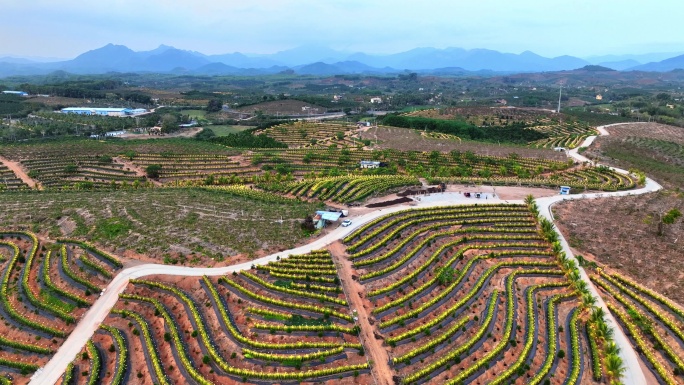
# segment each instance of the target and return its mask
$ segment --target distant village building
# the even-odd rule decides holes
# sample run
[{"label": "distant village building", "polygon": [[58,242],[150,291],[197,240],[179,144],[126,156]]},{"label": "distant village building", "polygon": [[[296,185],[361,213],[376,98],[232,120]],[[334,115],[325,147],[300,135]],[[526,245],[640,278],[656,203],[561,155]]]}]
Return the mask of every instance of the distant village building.
[{"label": "distant village building", "polygon": [[69,114],[87,115],[108,116],[121,117],[138,115],[148,112],[144,109],[115,108],[102,108],[80,107],[70,107],[68,108],[63,108],[60,113]]},{"label": "distant village building", "polygon": [[595,100],[602,100],[603,98],[604,97],[600,94],[597,94],[595,98],[597,99]]},{"label": "distant village building", "polygon": [[104,137],[104,138],[111,137],[117,137],[126,134],[126,131],[122,130],[118,130],[120,131],[110,131],[103,134],[92,134],[91,133],[90,138],[97,139]]},{"label": "distant village building", "polygon": [[27,93],[23,91],[18,91],[7,90],[3,91],[3,94],[8,94],[22,96],[28,96],[28,93]]},{"label": "distant village building", "polygon": [[375,104],[381,104],[383,102],[382,98],[378,97],[374,97],[370,99],[370,103]]}]

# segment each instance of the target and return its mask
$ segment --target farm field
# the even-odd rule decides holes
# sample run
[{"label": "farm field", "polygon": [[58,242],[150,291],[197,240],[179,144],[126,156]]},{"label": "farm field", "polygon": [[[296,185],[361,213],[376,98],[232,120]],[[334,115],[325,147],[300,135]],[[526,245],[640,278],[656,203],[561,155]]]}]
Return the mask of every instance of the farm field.
[{"label": "farm field", "polygon": [[529,147],[540,148],[551,148],[558,147],[575,148],[588,136],[597,134],[595,130],[587,124],[582,122],[571,116],[563,114],[558,115],[546,110],[512,108],[464,107],[456,108],[430,109],[411,112],[406,115],[411,116],[447,120],[459,119],[480,127],[504,127],[510,125],[523,125],[532,130],[547,134],[549,138],[529,143]]},{"label": "farm field", "polygon": [[[390,149],[421,151],[431,151],[435,150],[445,152],[456,150],[464,152],[470,151],[478,155],[482,155],[499,156],[504,157],[511,153],[516,153],[523,157],[533,157],[542,159],[557,160],[562,160],[566,159],[566,154],[547,149],[539,149],[527,148],[522,146],[506,145],[500,145],[470,141],[461,141],[450,139],[444,140],[427,137],[416,130],[406,128],[383,126],[376,127],[378,128],[373,127],[360,134],[361,138],[373,141],[374,148],[383,149]],[[378,141],[377,145],[375,144],[376,136]]]},{"label": "farm field", "polygon": [[265,134],[280,142],[285,143],[291,148],[314,147],[328,147],[332,145],[344,147],[351,146],[361,146],[363,144],[352,137],[356,135],[357,129],[355,125],[332,123],[301,122],[297,121],[278,125],[262,130],[255,132],[255,134]]},{"label": "farm field", "polygon": [[187,265],[210,266],[232,264],[241,259],[280,249],[292,247],[306,238],[300,227],[300,221],[320,207],[315,204],[281,200],[274,201],[254,199],[251,191],[228,191],[192,189],[158,189],[117,190],[60,192],[56,191],[31,194],[0,194],[0,227],[25,228],[38,230],[52,238],[64,236],[84,238],[116,251],[120,255],[128,255],[140,260]]},{"label": "farm field", "polygon": [[621,327],[629,337],[630,342],[659,383],[674,384],[684,384],[684,308],[665,296],[644,286],[629,278],[616,272],[607,271],[599,267],[591,274],[591,279]]},{"label": "farm field", "polygon": [[[684,307],[684,262],[681,258],[681,251],[684,246],[684,226],[681,218],[670,225],[662,223],[661,215],[665,215],[670,209],[684,207],[684,198],[681,193],[664,191],[656,193],[632,197],[614,198],[604,198],[596,202],[580,201],[561,202],[553,207],[561,230],[574,248],[587,258],[631,278],[648,287],[672,298]],[[660,226],[662,235],[658,235]]]},{"label": "farm field", "polygon": [[205,127],[210,129],[218,136],[225,136],[229,134],[238,133],[246,130],[252,128],[248,126],[224,125],[213,125]]},{"label": "farm field", "polygon": [[[373,384],[368,361],[358,335],[346,297],[339,283],[332,259],[328,251],[318,251],[303,255],[294,255],[263,267],[223,277],[181,278],[158,276],[132,281],[92,342],[112,377],[117,375],[114,363],[124,361],[128,367],[121,376],[129,381],[164,384],[177,383],[223,384],[289,382],[307,382],[345,384]],[[79,356],[68,372],[74,377],[83,372],[104,373],[105,365],[95,366],[93,360]],[[127,348],[110,350],[111,336],[120,334]],[[87,345],[83,352],[92,351]]]},{"label": "farm field", "polygon": [[25,188],[29,188],[14,172],[4,165],[5,164],[0,163],[0,191],[11,190],[16,190]]},{"label": "farm field", "polygon": [[189,118],[196,119],[204,119],[206,115],[206,111],[204,110],[195,109],[191,109],[189,110],[181,110],[180,113],[182,115],[187,115],[191,117]]},{"label": "farm field", "polygon": [[1,231],[0,236],[0,252],[3,268],[0,296],[0,315],[3,321],[0,325],[0,373],[3,378],[12,377],[14,384],[26,384],[32,373],[47,362],[74,328],[79,319],[96,299],[98,294],[121,268],[122,264],[119,259],[86,243],[64,239],[56,243],[40,242],[34,233],[18,231]]},{"label": "farm field", "polygon": [[650,175],[667,188],[674,189],[681,189],[684,185],[684,128],[650,123],[644,123],[607,127],[610,135],[599,137],[593,146],[585,152],[586,156],[606,164],[615,165],[620,165],[624,168],[636,168]]},{"label": "farm field", "polygon": [[391,367],[399,384],[440,383],[445,384],[478,383],[495,384],[521,381],[534,384],[597,383],[615,375],[595,369],[606,357],[600,345],[591,347],[585,330],[593,313],[592,302],[583,293],[586,288],[573,271],[575,265],[559,254],[560,249],[550,243],[556,233],[545,224],[538,228],[532,206],[499,204],[495,205],[473,205],[406,211],[382,217],[369,223],[345,238],[346,252],[343,256],[351,260],[363,292],[364,305],[371,313],[370,323],[389,354]]}]

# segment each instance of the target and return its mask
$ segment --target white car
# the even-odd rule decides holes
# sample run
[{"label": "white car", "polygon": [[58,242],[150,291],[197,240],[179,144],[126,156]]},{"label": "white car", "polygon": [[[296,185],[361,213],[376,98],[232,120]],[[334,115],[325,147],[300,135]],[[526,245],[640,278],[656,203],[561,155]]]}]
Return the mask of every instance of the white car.
[{"label": "white car", "polygon": [[348,220],[344,220],[341,224],[342,227],[347,227],[351,225],[352,223],[352,221],[347,219]]}]

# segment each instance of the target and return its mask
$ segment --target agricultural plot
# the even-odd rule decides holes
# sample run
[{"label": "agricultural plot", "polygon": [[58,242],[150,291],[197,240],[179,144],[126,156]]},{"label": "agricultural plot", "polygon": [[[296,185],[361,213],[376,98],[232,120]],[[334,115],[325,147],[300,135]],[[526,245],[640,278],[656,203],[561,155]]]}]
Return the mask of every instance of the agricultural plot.
[{"label": "agricultural plot", "polygon": [[386,126],[371,127],[370,129],[359,134],[361,139],[370,140],[373,144],[373,148],[382,150],[387,149],[393,149],[405,151],[429,151],[438,150],[442,152],[449,152],[454,150],[462,152],[472,152],[477,155],[505,157],[512,153],[516,153],[522,158],[534,158],[559,161],[566,160],[566,154],[547,149],[540,149],[522,146],[487,143],[454,139],[438,139],[451,135],[434,132],[397,127]]},{"label": "agricultural plot", "polygon": [[278,166],[285,167],[292,172],[301,174],[313,171],[320,172],[335,169],[349,171],[363,171],[358,167],[361,160],[371,160],[385,162],[389,168],[397,168],[398,172],[411,175],[418,175],[424,177],[435,176],[440,173],[449,175],[453,173],[460,174],[474,175],[486,170],[491,175],[537,174],[566,169],[573,165],[569,160],[556,161],[532,158],[524,158],[517,155],[505,156],[489,156],[477,155],[471,152],[463,152],[456,150],[446,153],[435,151],[428,152],[408,151],[401,151],[390,149],[379,151],[372,151],[329,148],[320,149],[255,150],[251,157],[251,163],[265,166],[269,169],[277,169]]},{"label": "agricultural plot", "polygon": [[265,134],[280,142],[285,143],[291,148],[314,147],[327,147],[333,144],[341,147],[362,145],[362,143],[351,137],[356,130],[356,126],[331,123],[297,122],[293,122],[270,127],[254,134]]},{"label": "agricultural plot", "polygon": [[[327,251],[316,251],[305,255],[293,255],[265,266],[219,278],[175,278],[162,276],[143,280],[133,280],[104,324],[104,329],[96,334],[94,344],[101,356],[100,373],[105,365],[113,377],[120,366],[114,362],[126,362],[128,368],[123,376],[131,381],[162,384],[181,383],[215,384],[324,382],[329,381],[342,384],[373,384],[367,358],[358,337],[359,330],[355,325],[331,257]],[[92,361],[79,356],[74,365],[73,373],[95,372]],[[109,349],[111,336],[119,332],[127,347]],[[90,349],[87,345],[84,350],[91,359]]]},{"label": "agricultural plot", "polygon": [[37,181],[45,188],[63,188],[90,189],[100,187],[110,187],[123,184],[145,184],[145,178],[140,176],[134,171],[126,168],[121,164],[114,163],[110,157],[86,156],[75,155],[56,158],[50,155],[43,157],[36,156],[31,159],[25,160],[21,162],[28,171],[28,175]]},{"label": "agricultural plot", "polygon": [[[371,324],[377,325],[378,332],[390,354],[390,363],[396,374],[395,379],[402,384],[425,383],[460,384],[470,383],[507,384],[512,382],[565,384],[594,383],[591,356],[586,353],[590,342],[586,336],[586,324],[591,314],[592,301],[573,263],[562,254],[559,243],[549,243],[558,237],[549,223],[541,223],[541,231],[535,219],[535,205],[480,205],[406,211],[382,217],[365,225],[344,239],[348,255],[364,288],[368,306],[372,311]],[[605,354],[596,349],[599,364]]]},{"label": "agricultural plot", "polygon": [[516,185],[547,187],[569,186],[578,191],[596,190],[597,191],[614,191],[631,189],[637,186],[637,176],[621,174],[606,167],[582,167],[548,174],[529,177],[503,177],[495,176],[487,178],[474,176],[468,177],[440,177],[432,178],[432,182],[441,182],[463,184],[469,184]]},{"label": "agricultural plot", "polygon": [[480,127],[498,127],[516,124],[523,124],[529,129],[547,134],[549,138],[532,142],[528,145],[535,148],[548,148],[559,147],[574,148],[583,142],[586,137],[597,134],[596,130],[585,123],[579,121],[568,115],[553,114],[547,111],[527,109],[509,108],[487,108],[483,107],[467,108],[453,108],[414,111],[406,115],[411,116],[423,117],[435,119],[460,119]]},{"label": "agricultural plot", "polygon": [[309,199],[329,200],[341,203],[347,203],[360,201],[374,195],[379,195],[384,194],[394,188],[412,186],[421,184],[417,178],[402,176],[342,176],[338,177],[319,178],[299,181],[280,183],[267,183],[260,185],[263,189]]},{"label": "agricultural plot", "polygon": [[[450,153],[430,152],[402,152],[394,150],[372,151],[327,149],[323,150],[307,149],[289,149],[287,150],[264,150],[256,151],[251,155],[252,163],[262,165],[262,169],[292,172],[294,175],[309,177],[319,174],[327,175],[359,173],[364,171],[358,167],[361,160],[375,160],[387,163],[387,171],[397,174],[428,178],[431,183],[441,182],[465,184],[520,185],[555,187],[566,185],[581,190],[594,190],[613,191],[634,188],[637,182],[633,176],[620,174],[605,167],[593,167],[583,166],[570,168],[574,165],[570,161],[562,162],[512,156],[505,157],[481,156],[470,152],[462,153],[456,150]],[[259,186],[268,190],[290,192],[289,186],[297,195],[296,186],[303,187],[313,182],[305,180],[305,183],[261,182]]]},{"label": "agricultural plot", "polygon": [[14,172],[7,168],[4,164],[0,163],[0,191],[7,190],[16,190],[23,189],[28,187]]},{"label": "agricultural plot", "polygon": [[[145,159],[154,160],[161,164],[169,163],[167,170],[161,171],[169,173],[169,178],[200,178],[213,170],[210,165],[201,163],[209,158],[228,159],[239,152],[221,146],[193,140],[167,140],[110,140],[106,141],[86,140],[77,140],[29,145],[23,144],[0,146],[0,154],[12,160],[21,162],[27,170],[29,176],[39,182],[43,188],[51,189],[90,189],[100,187],[119,187],[126,185],[144,186],[146,183],[145,172],[129,162],[140,154],[141,164],[146,164]],[[228,171],[236,165],[226,160],[225,167]],[[244,173],[243,169],[235,169],[235,174]]]},{"label": "agricultural plot", "polygon": [[625,332],[634,348],[639,354],[642,360],[657,379],[659,383],[675,385],[684,383],[684,309],[668,298],[622,275],[605,271],[598,267],[595,272],[591,275],[591,279],[606,302],[610,310]]},{"label": "agricultural plot", "polygon": [[131,252],[133,258],[169,264],[212,266],[237,263],[242,258],[252,257],[294,247],[308,236],[299,226],[303,218],[321,208],[317,204],[301,202],[243,187],[224,186],[213,189],[189,189],[171,188],[106,190],[98,191],[45,191],[38,194],[0,194],[0,227],[43,229],[49,237],[78,237],[116,251],[120,256]]},{"label": "agricultural plot", "polygon": [[90,245],[79,241],[63,240],[55,244],[43,244],[31,232],[0,232],[0,254],[2,258],[3,269],[0,293],[0,316],[3,321],[0,326],[0,375],[13,380],[17,384],[27,383],[30,374],[46,363],[73,329],[75,324],[122,265],[117,258]]},{"label": "agricultural plot", "polygon": [[[243,158],[226,155],[213,155],[195,154],[191,155],[161,154],[136,154],[132,160],[135,165],[143,169],[154,164],[161,166],[159,173],[159,180],[166,183],[175,181],[203,179],[211,176],[220,184],[235,183],[237,177],[242,177],[249,176],[261,173],[260,169],[253,166],[247,162],[242,161]],[[223,183],[219,183],[220,178]]]}]

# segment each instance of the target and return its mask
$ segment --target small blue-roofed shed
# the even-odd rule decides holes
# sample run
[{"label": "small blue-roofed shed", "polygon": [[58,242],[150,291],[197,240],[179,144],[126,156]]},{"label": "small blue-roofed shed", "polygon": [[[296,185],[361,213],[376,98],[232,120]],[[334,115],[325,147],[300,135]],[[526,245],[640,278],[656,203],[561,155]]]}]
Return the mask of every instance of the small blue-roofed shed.
[{"label": "small blue-roofed shed", "polygon": [[316,223],[316,228],[320,229],[324,227],[327,221],[334,222],[338,221],[342,214],[341,212],[320,211],[316,211],[316,216],[313,218]]}]

